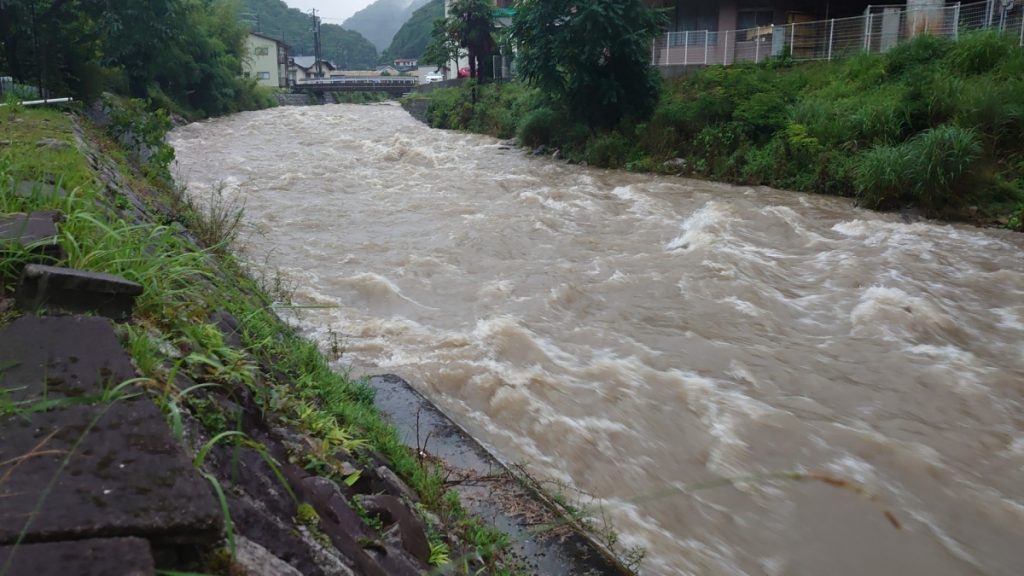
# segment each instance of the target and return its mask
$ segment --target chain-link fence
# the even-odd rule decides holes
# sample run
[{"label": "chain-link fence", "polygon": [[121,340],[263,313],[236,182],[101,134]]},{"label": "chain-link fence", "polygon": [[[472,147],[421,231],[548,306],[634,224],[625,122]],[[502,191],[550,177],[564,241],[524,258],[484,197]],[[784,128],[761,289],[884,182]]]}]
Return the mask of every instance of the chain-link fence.
[{"label": "chain-link fence", "polygon": [[860,52],[884,52],[920,34],[927,33],[956,39],[961,34],[974,30],[993,29],[1017,35],[1020,45],[1024,48],[1024,4],[994,0],[940,7],[909,9],[905,6],[869,6],[862,16],[756,27],[741,30],[669,32],[657,39],[652,49],[652,64],[663,67],[725,65],[741,62],[760,62],[772,57],[788,57],[794,60],[829,60]]}]

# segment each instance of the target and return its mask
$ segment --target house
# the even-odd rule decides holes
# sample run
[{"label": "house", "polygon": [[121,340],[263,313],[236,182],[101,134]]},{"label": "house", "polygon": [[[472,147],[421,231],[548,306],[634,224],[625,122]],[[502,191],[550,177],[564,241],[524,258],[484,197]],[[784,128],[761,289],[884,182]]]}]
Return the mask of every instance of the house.
[{"label": "house", "polygon": [[394,67],[397,71],[404,72],[412,71],[418,69],[418,59],[412,58],[400,58],[393,61]]},{"label": "house", "polygon": [[288,46],[279,40],[256,32],[250,32],[245,41],[245,56],[242,61],[242,75],[247,78],[255,78],[259,86],[276,87],[288,87],[287,65],[288,61]]},{"label": "house", "polygon": [[[873,4],[865,0],[647,0],[649,6],[665,9],[669,17],[666,34],[656,41],[653,52],[654,62],[661,67],[678,68],[697,65],[726,64],[743,61],[762,61],[768,57],[787,55],[796,59],[825,59],[862,50],[884,52],[904,40],[922,33],[953,35],[964,25],[959,3],[942,0],[891,0],[886,5]],[[1001,0],[988,0],[993,5]]]},{"label": "house", "polygon": [[[664,2],[649,2],[667,8],[670,20],[669,31],[710,31],[743,30],[775,25],[782,25],[798,22],[825,20],[862,15],[871,2],[867,0],[676,0]],[[911,3],[933,3],[943,7],[945,0],[910,0]]]},{"label": "house", "polygon": [[288,59],[288,77],[291,85],[319,79],[325,79],[331,76],[338,70],[336,65],[327,60],[323,60],[317,61],[314,56],[295,56]]}]

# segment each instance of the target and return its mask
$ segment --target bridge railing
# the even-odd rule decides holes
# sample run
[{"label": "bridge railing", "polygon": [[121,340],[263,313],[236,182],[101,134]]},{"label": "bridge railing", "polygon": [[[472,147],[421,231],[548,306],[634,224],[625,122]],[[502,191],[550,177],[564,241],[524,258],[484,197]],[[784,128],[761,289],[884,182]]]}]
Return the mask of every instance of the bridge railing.
[{"label": "bridge railing", "polygon": [[927,33],[955,39],[965,32],[986,29],[995,29],[1018,36],[1020,45],[1024,48],[1024,5],[994,0],[964,4],[959,3],[943,7],[909,9],[904,6],[869,6],[862,16],[756,27],[740,30],[714,31],[709,30],[669,32],[658,38],[652,48],[652,64],[660,67],[726,65],[743,62],[761,62],[772,57],[788,57],[794,60],[829,60],[860,52],[884,52],[920,34]]},{"label": "bridge railing", "polygon": [[359,76],[347,76],[340,77],[317,79],[297,80],[295,85],[300,86],[360,85],[371,86],[375,85],[386,86],[416,86],[419,82],[418,77],[405,77],[401,76],[395,77]]}]

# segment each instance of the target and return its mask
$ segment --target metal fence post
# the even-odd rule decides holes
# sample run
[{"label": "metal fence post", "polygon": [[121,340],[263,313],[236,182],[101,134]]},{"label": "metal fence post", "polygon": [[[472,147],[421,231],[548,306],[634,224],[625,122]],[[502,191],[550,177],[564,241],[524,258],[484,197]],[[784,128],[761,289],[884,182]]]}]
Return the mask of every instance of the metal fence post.
[{"label": "metal fence post", "polygon": [[672,32],[666,33],[665,65],[670,67],[671,45],[671,38]]},{"label": "metal fence post", "polygon": [[834,26],[835,20],[831,18],[830,23],[829,33],[828,54],[828,58],[829,62],[832,58],[833,45],[834,33]]},{"label": "metal fence post", "polygon": [[683,66],[689,65],[688,53],[689,39],[689,31],[686,31],[684,37],[684,59]]},{"label": "metal fence post", "polygon": [[872,17],[873,15],[869,13],[867,16],[865,24],[865,29],[864,50],[870,53],[871,47],[871,39]]},{"label": "metal fence post", "polygon": [[1024,10],[1022,10],[1021,19],[1021,26],[1019,46],[1024,48]]},{"label": "metal fence post", "polygon": [[761,40],[760,35],[755,34],[755,63],[759,63],[759,51]]},{"label": "metal fence post", "polygon": [[708,65],[708,61],[709,39],[709,30],[704,30],[705,38],[704,62],[705,67]]},{"label": "metal fence post", "polygon": [[790,37],[790,57],[792,58],[794,54],[795,38],[795,32],[796,24],[795,22],[791,24]]},{"label": "metal fence post", "polygon": [[953,28],[953,36],[955,40],[959,40],[960,19],[961,3],[957,2],[954,7]]},{"label": "metal fence post", "polygon": [[729,63],[728,57],[729,39],[729,32],[728,29],[725,33],[725,43],[723,53],[723,60],[722,65],[728,65]]}]

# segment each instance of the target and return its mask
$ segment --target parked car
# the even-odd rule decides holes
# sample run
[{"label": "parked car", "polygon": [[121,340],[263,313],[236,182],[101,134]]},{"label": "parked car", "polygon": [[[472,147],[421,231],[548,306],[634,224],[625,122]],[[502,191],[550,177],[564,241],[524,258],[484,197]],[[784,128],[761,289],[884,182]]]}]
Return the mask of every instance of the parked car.
[{"label": "parked car", "polygon": [[424,77],[426,83],[442,82],[444,79],[443,75],[435,73],[429,74]]},{"label": "parked car", "polygon": [[461,78],[466,78],[470,77],[470,70],[468,67],[458,68],[458,77]]}]

